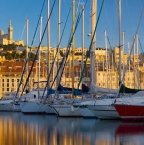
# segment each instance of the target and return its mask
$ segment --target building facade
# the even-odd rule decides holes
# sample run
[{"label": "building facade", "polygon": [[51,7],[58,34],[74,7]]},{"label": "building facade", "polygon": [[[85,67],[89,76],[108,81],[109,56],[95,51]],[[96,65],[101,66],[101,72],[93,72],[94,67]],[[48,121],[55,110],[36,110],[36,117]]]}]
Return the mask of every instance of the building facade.
[{"label": "building facade", "polygon": [[9,25],[8,30],[8,34],[4,34],[4,31],[2,30],[0,30],[0,44],[5,45],[11,44],[20,45],[24,46],[24,41],[23,40],[15,41],[13,39],[13,31],[12,22],[11,19]]}]

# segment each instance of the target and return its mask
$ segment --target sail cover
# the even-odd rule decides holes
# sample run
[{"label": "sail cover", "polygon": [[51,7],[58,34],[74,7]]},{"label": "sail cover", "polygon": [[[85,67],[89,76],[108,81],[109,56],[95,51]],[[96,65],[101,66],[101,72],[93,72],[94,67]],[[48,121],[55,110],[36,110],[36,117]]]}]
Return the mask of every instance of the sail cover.
[{"label": "sail cover", "polygon": [[90,88],[88,87],[84,84],[82,84],[82,92],[86,92],[85,93],[90,91]]},{"label": "sail cover", "polygon": [[114,89],[104,88],[97,86],[93,83],[91,83],[90,87],[93,94],[98,94],[111,93],[118,93],[118,89]]},{"label": "sail cover", "polygon": [[126,87],[124,84],[122,84],[120,89],[119,92],[120,93],[136,93],[140,91],[144,91],[144,90],[140,89],[134,89]]}]

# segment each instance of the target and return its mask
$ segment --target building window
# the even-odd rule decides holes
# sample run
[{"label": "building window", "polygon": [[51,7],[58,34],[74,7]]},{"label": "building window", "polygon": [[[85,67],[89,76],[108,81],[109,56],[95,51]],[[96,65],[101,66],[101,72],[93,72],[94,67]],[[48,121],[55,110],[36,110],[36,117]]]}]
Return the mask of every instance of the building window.
[{"label": "building window", "polygon": [[14,79],[12,79],[12,82],[14,82]]},{"label": "building window", "polygon": [[3,82],[2,87],[4,87],[4,83]]},{"label": "building window", "polygon": [[4,88],[2,88],[3,93],[4,92]]},{"label": "building window", "polygon": [[9,87],[9,83],[7,83],[7,87]]},{"label": "building window", "polygon": [[9,79],[7,79],[7,82],[9,82]]},{"label": "building window", "polygon": [[14,83],[12,83],[12,87],[14,87]]},{"label": "building window", "polygon": [[19,82],[19,79],[17,79],[17,82]]},{"label": "building window", "polygon": [[7,91],[9,91],[9,88],[7,88]]},{"label": "building window", "polygon": [[4,82],[4,79],[2,79],[2,82]]}]

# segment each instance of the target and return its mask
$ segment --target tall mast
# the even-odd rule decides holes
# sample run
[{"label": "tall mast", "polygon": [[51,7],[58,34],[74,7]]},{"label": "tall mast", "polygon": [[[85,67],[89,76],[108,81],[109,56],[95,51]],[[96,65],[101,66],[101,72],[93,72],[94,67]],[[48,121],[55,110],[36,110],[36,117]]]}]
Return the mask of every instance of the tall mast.
[{"label": "tall mast", "polygon": [[136,34],[136,53],[138,57],[138,34]]},{"label": "tall mast", "polygon": [[[81,66],[81,70],[83,70],[84,60],[84,55],[83,57],[84,53],[84,6],[82,6],[82,59]],[[83,84],[83,80],[82,78],[82,82]]]},{"label": "tall mast", "polygon": [[134,55],[133,61],[134,65],[134,90],[136,88],[136,84],[135,83],[136,83],[135,78],[135,57],[136,45],[136,40],[135,42],[136,37],[134,36],[133,40],[134,38],[134,53],[133,57]]},{"label": "tall mast", "polygon": [[[96,41],[96,36],[95,34],[92,44],[92,46],[90,54],[91,68],[91,83],[94,83],[95,85],[96,81],[95,66],[95,55]],[[97,0],[92,0],[92,4],[91,15],[91,33],[92,35],[90,36],[93,36],[96,24],[96,12],[97,4]]]},{"label": "tall mast", "polygon": [[121,82],[121,0],[118,0],[118,16],[119,20],[118,18],[119,24],[118,22],[119,28],[119,82]]},{"label": "tall mast", "polygon": [[[61,13],[61,0],[58,0],[58,45],[60,42],[60,25],[61,21],[60,23]],[[60,45],[59,46],[60,48]],[[58,50],[59,52],[59,49]]]},{"label": "tall mast", "polygon": [[[47,65],[47,75],[51,75],[49,74],[50,72],[50,60],[49,62],[50,58],[50,19],[49,19],[50,13],[50,0],[47,0],[47,14],[49,21],[48,23],[47,30],[47,44],[48,42],[47,51],[47,63],[46,61]],[[50,80],[48,80],[48,84],[47,89],[48,91],[48,89],[50,86]],[[49,92],[47,92],[47,93],[48,93]]]},{"label": "tall mast", "polygon": [[[40,65],[41,67],[40,63],[41,51],[41,44],[40,46],[38,56],[38,62],[39,66],[38,67],[38,94],[39,96],[40,83],[39,84],[40,80],[40,72],[41,74],[40,69]],[[42,31],[42,16],[40,19],[40,41],[41,43]]]},{"label": "tall mast", "polygon": [[[28,20],[26,20],[26,61],[28,58]],[[26,69],[26,79],[28,76],[29,67],[28,69],[28,64],[27,62]],[[29,83],[27,83],[27,89],[29,87]]]},{"label": "tall mast", "polygon": [[124,45],[125,41],[124,43],[125,36],[125,32],[122,32],[122,43],[123,47],[122,45],[123,49],[123,72],[124,70]]},{"label": "tall mast", "polygon": [[[130,42],[128,42],[128,52],[130,58]],[[128,63],[129,63],[129,73],[130,71],[130,59]]]},{"label": "tall mast", "polygon": [[138,63],[139,57],[139,55],[138,48],[139,50],[138,45],[139,45],[138,40],[138,34],[136,34],[136,70],[137,72],[136,73],[138,74],[137,81],[138,89],[142,89],[141,88],[140,82],[138,78],[140,78],[139,73],[139,68],[138,70],[139,61]]},{"label": "tall mast", "polygon": [[[73,35],[72,44],[72,97],[74,97],[74,54],[75,42],[74,37]],[[72,0],[72,35],[74,31],[75,14],[75,0]]]},{"label": "tall mast", "polygon": [[113,61],[114,63],[113,52],[112,50],[112,56],[111,54],[112,58],[112,71],[116,70],[113,68],[115,68],[114,65]]},{"label": "tall mast", "polygon": [[[58,49],[57,62],[57,71],[59,67],[59,58],[60,44],[60,24],[61,26],[60,20],[61,16],[60,18],[61,14],[61,0],[58,0]],[[56,86],[60,85],[59,84],[59,74],[57,77],[57,85]],[[58,90],[57,92],[57,97],[58,95]]]},{"label": "tall mast", "polygon": [[107,33],[108,32],[104,31],[105,40],[106,52],[106,88],[108,88],[108,66],[107,53],[108,55],[107,46]]}]

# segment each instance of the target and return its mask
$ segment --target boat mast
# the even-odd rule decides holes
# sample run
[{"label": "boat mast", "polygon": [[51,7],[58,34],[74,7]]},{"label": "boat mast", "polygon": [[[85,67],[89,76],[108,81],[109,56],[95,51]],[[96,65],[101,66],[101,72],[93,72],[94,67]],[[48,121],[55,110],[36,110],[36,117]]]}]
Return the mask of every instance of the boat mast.
[{"label": "boat mast", "polygon": [[[41,74],[40,69],[41,71],[40,67],[41,65],[40,64],[41,50],[41,44],[39,49],[38,56],[38,65],[39,63],[38,70],[38,97],[39,97],[40,83],[40,72]],[[41,43],[42,31],[42,16],[40,19],[40,41]]]},{"label": "boat mast", "polygon": [[74,29],[75,15],[75,0],[72,0],[72,36],[73,34],[72,43],[72,65],[71,63],[72,67],[72,98],[74,98],[74,52],[75,42],[73,32],[74,34]]},{"label": "boat mast", "polygon": [[[84,63],[84,55],[83,57],[84,53],[84,6],[80,7],[82,8],[82,59],[81,66],[81,70],[83,70],[83,69],[84,65],[83,67]],[[82,80],[82,85],[83,83],[83,78]]]},{"label": "boat mast", "polygon": [[[59,43],[58,48],[61,47],[60,46],[59,42],[60,44],[60,32],[61,28],[60,30],[61,26],[60,28],[61,21],[60,23],[61,13],[61,0],[58,0],[58,45]],[[58,49],[58,53],[59,53],[59,49]]]},{"label": "boat mast", "polygon": [[[59,60],[60,54],[59,56],[60,52],[59,54],[60,48],[60,29],[61,21],[60,23],[61,9],[61,0],[58,0],[58,46],[57,50],[58,48],[57,52],[58,50],[57,57],[57,71],[59,67]],[[57,80],[57,86],[56,84],[57,88],[59,84],[59,75],[58,73]],[[59,93],[57,90],[57,98],[59,94]]]},{"label": "boat mast", "polygon": [[136,34],[136,53],[138,56],[138,43],[139,45],[138,40],[138,34]]},{"label": "boat mast", "polygon": [[107,54],[108,53],[107,48],[107,33],[108,32],[104,31],[105,40],[106,52],[106,88],[108,88],[108,67]]},{"label": "boat mast", "polygon": [[[128,42],[128,53],[130,57],[130,42]],[[130,61],[128,62],[129,64],[129,73],[130,71]],[[129,87],[130,87],[130,86],[129,85]]]},{"label": "boat mast", "polygon": [[[96,42],[96,36],[95,34],[92,44],[92,46],[90,54],[90,58],[91,66],[90,65],[91,69],[91,84],[96,84],[96,80],[95,65],[95,56]],[[92,0],[92,4],[91,15],[91,36],[93,36],[96,24],[96,12],[97,4],[97,0]],[[91,92],[91,96],[92,98],[92,94]]]},{"label": "boat mast", "polygon": [[119,24],[118,22],[119,28],[119,84],[121,81],[121,0],[118,0],[118,20]]},{"label": "boat mast", "polygon": [[[51,75],[49,74],[50,72],[50,60],[49,62],[50,58],[50,19],[49,19],[50,13],[50,0],[47,0],[47,18],[48,16],[49,21],[47,27],[47,44],[48,42],[47,51],[47,57],[46,61],[47,65],[47,75]],[[48,90],[50,86],[50,80],[48,80],[47,92],[48,94]]]},{"label": "boat mast", "polygon": [[135,42],[136,37],[134,36],[133,40],[134,38],[134,53],[133,58],[134,70],[134,90],[136,87],[136,83],[135,78],[136,80],[135,75],[135,57],[136,45],[136,40]]},{"label": "boat mast", "polygon": [[139,60],[139,51],[137,50],[139,50],[138,46],[139,46],[138,38],[138,34],[136,34],[136,71],[138,71],[137,75],[138,73],[137,83],[138,81],[138,89],[142,89],[141,88],[140,82],[138,78],[140,78],[139,73],[138,64],[139,66],[138,58]]},{"label": "boat mast", "polygon": [[[28,58],[28,20],[26,20],[26,61]],[[28,73],[29,69],[28,66],[28,62],[26,65],[26,79],[28,77]],[[27,87],[26,89],[27,91],[29,87],[29,83],[27,83]]]},{"label": "boat mast", "polygon": [[124,43],[125,36],[125,32],[122,32],[122,43],[123,47],[122,45],[123,49],[123,73],[124,71],[124,45],[125,41]]}]

